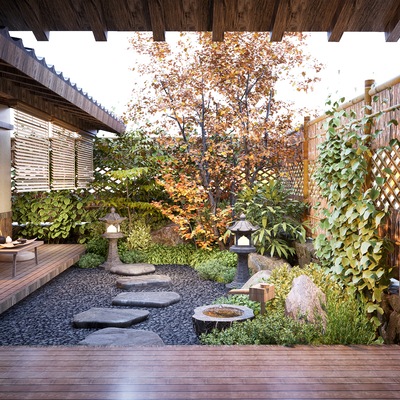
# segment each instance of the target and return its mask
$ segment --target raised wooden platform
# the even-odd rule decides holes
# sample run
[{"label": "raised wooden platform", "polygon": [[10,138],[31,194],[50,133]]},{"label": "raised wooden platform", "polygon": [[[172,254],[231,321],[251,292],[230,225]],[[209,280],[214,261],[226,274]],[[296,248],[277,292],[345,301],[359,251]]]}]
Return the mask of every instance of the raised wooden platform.
[{"label": "raised wooden platform", "polygon": [[123,348],[118,347],[0,347],[0,399],[7,399],[166,399],[355,399],[400,399],[400,346],[297,346],[293,348],[273,346],[192,346],[138,347]]},{"label": "raised wooden platform", "polygon": [[62,244],[58,245],[45,245],[38,247],[38,265],[35,264],[35,259],[22,262],[17,261],[16,276],[12,278],[12,262],[0,262],[0,314],[65,270],[78,261],[85,252],[85,245],[77,244]]}]

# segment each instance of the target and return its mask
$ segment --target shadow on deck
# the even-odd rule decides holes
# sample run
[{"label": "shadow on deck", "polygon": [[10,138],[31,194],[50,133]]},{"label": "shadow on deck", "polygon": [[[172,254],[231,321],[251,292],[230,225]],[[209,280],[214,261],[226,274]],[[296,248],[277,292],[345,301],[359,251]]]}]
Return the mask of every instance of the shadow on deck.
[{"label": "shadow on deck", "polygon": [[16,276],[12,278],[12,262],[0,262],[0,314],[49,281],[78,261],[85,252],[85,246],[80,244],[61,244],[57,245],[45,245],[38,247],[38,265],[35,264],[35,259],[23,262],[17,261]]}]

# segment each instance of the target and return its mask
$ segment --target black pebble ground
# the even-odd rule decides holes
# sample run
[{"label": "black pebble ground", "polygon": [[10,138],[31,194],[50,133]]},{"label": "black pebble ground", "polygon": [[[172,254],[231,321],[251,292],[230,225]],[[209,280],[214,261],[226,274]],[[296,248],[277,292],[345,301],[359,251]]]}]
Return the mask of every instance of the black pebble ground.
[{"label": "black pebble ground", "polygon": [[[101,308],[132,308],[128,307],[112,306],[112,299],[124,291],[116,287],[116,281],[121,276],[97,269],[80,269],[76,267],[71,267],[18,303],[0,315],[0,345],[75,345],[98,329],[78,329],[73,327],[73,316],[94,307]],[[167,275],[172,279],[173,286],[166,288],[154,288],[134,291],[172,291],[178,293],[181,297],[181,301],[168,307],[160,308],[140,308],[150,311],[149,319],[125,329],[136,329],[153,331],[158,334],[166,345],[191,345],[200,344],[193,330],[192,323],[193,312],[196,307],[210,304],[217,298],[223,296],[226,292],[224,284],[203,280],[194,269],[186,265],[158,265],[154,273]]]}]

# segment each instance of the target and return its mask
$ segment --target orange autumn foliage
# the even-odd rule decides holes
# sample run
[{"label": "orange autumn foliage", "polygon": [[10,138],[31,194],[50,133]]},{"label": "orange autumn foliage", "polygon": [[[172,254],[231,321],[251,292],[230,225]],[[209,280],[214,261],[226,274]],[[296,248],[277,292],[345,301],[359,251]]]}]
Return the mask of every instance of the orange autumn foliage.
[{"label": "orange autumn foliage", "polygon": [[[221,202],[228,200],[234,206],[236,195],[244,184],[250,186],[262,178],[264,173],[278,168],[287,160],[297,156],[298,146],[292,146],[285,134],[293,129],[296,112],[290,101],[281,101],[276,98],[276,85],[279,80],[286,79],[299,90],[307,91],[312,83],[318,79],[315,75],[322,67],[304,52],[304,35],[295,33],[286,34],[280,43],[270,43],[268,33],[226,33],[224,43],[212,42],[210,33],[182,34],[174,48],[167,43],[153,42],[151,38],[142,33],[137,33],[130,41],[132,50],[144,58],[138,58],[136,69],[143,77],[143,81],[138,82],[126,118],[145,122],[149,120],[165,131],[158,139],[171,157],[163,166],[163,181],[168,192],[185,211],[165,205],[159,205],[179,223],[186,235],[193,231],[204,236],[204,243],[217,242],[220,248],[224,249],[224,242],[219,240],[225,214],[221,214]],[[208,218],[193,217],[201,200],[204,205],[203,212]]]}]

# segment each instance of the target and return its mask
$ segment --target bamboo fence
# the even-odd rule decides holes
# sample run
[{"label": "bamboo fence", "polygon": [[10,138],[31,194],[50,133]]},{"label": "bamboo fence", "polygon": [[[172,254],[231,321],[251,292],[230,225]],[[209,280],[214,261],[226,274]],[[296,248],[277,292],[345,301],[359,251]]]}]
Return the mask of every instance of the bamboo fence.
[{"label": "bamboo fence", "polygon": [[[400,110],[395,108],[400,107],[400,76],[375,87],[373,80],[365,80],[365,93],[339,107],[347,112],[354,111],[357,119],[383,112],[381,118],[370,128],[366,128],[364,133],[373,136],[377,130],[382,130],[378,137],[370,140],[370,146],[373,156],[367,160],[369,171],[366,181],[366,187],[370,186],[372,181],[378,176],[387,176],[383,172],[383,168],[387,167],[391,169],[393,173],[382,187],[382,195],[375,201],[378,207],[389,206],[390,216],[385,225],[380,228],[380,235],[390,238],[395,243],[395,251],[389,255],[389,266],[400,266],[400,149],[397,145],[391,152],[385,151],[377,155],[376,150],[383,146],[388,146],[391,139],[400,139]],[[318,211],[312,208],[317,202],[321,202],[321,207],[326,207],[326,200],[321,197],[319,189],[312,178],[316,168],[316,163],[319,153],[317,146],[324,140],[322,125],[328,116],[324,115],[312,120],[308,117],[304,118],[304,123],[302,127],[297,133],[298,140],[297,145],[301,145],[302,160],[287,163],[283,175],[287,187],[294,188],[295,196],[310,204],[308,211],[305,216],[312,228],[308,233],[314,238],[321,233],[325,233],[317,226],[320,219]],[[388,127],[388,122],[394,119],[399,122],[398,126],[392,124]],[[365,105],[372,105],[372,110],[364,109]],[[378,100],[374,102],[373,98],[378,95]],[[399,277],[399,269],[397,269],[397,280]]]}]

